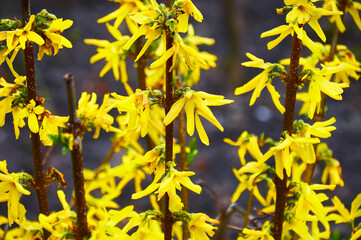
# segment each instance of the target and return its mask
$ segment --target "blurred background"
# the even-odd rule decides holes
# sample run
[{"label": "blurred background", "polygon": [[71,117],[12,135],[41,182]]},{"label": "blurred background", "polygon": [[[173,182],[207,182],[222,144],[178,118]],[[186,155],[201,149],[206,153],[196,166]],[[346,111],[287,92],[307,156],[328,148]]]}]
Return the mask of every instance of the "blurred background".
[{"label": "blurred background", "polygon": [[[230,206],[230,198],[238,183],[232,172],[232,168],[240,168],[236,147],[230,146],[223,142],[224,137],[236,140],[244,130],[258,135],[265,132],[266,136],[278,140],[282,129],[282,116],[274,106],[269,95],[265,90],[252,108],[248,106],[251,94],[235,96],[234,90],[255,76],[259,71],[242,67],[241,62],[248,61],[244,53],[249,52],[269,62],[274,62],[290,56],[291,38],[289,37],[273,50],[268,51],[266,45],[271,39],[260,39],[261,33],[284,23],[284,16],[276,14],[275,9],[285,6],[281,0],[192,0],[204,17],[203,23],[192,21],[196,35],[213,38],[217,41],[214,45],[200,48],[218,56],[217,67],[201,74],[201,80],[195,89],[215,94],[221,94],[235,101],[234,104],[213,108],[213,112],[225,129],[222,133],[212,125],[203,121],[210,140],[210,147],[205,146],[198,141],[199,152],[191,168],[197,173],[193,180],[204,185],[201,195],[191,194],[191,212],[205,212],[214,218]],[[108,32],[104,24],[98,24],[97,20],[118,8],[120,4],[103,0],[31,0],[31,10],[34,15],[44,8],[61,18],[74,20],[74,25],[63,33],[73,44],[73,49],[63,49],[54,57],[44,56],[42,61],[36,63],[36,69],[38,93],[47,99],[45,105],[52,113],[63,116],[68,115],[65,85],[63,75],[70,72],[75,76],[77,97],[84,91],[102,94],[109,92],[125,93],[121,84],[115,81],[111,72],[100,79],[99,74],[105,63],[101,61],[91,65],[88,60],[96,53],[96,47],[84,44],[83,39],[88,38],[115,40]],[[361,152],[361,83],[352,81],[351,87],[345,90],[342,101],[335,101],[331,99],[327,100],[328,112],[326,119],[335,116],[337,130],[332,133],[332,138],[326,140],[334,155],[342,164],[345,187],[337,187],[333,194],[337,194],[349,208],[351,202],[361,190],[361,166],[360,162]],[[26,128],[22,128],[19,140],[15,140],[13,129],[11,125],[12,118],[7,115],[5,127],[0,128],[0,160],[7,159],[9,172],[22,170],[32,174],[32,159],[29,132]],[[99,140],[92,139],[92,133],[86,133],[83,143],[84,162],[85,168],[96,169],[111,147],[109,137],[112,135],[102,132]],[[46,168],[52,166],[63,172],[68,186],[65,192],[69,201],[72,190],[71,162],[69,153],[65,156],[61,154],[61,147],[55,145],[52,149],[44,148],[43,155],[48,153]],[[357,28],[349,14],[345,18],[346,33],[340,36],[340,44],[347,44],[361,61],[361,33]],[[21,1],[9,1],[1,0],[0,5],[0,18],[21,18]],[[136,210],[143,211],[149,206],[129,199],[134,188],[132,182],[118,200],[120,205],[137,204]],[[28,210],[27,217],[33,220],[38,211],[34,191],[31,196],[24,197],[22,201]],[[61,206],[56,196],[57,184],[53,182],[49,187],[50,210],[58,210]],[[128,60],[127,65],[130,86],[136,87],[136,74],[132,62]],[[241,227],[242,219],[238,212],[231,216],[229,224]],[[23,56],[19,55],[16,60],[15,70],[24,75]],[[326,36],[330,36],[332,27],[326,18],[321,20]],[[244,193],[235,205],[246,209],[248,194]],[[0,70],[0,75],[7,79],[13,79],[4,63]],[[111,163],[115,165],[121,161],[122,151],[113,156]],[[238,231],[228,229],[229,239],[234,239]],[[320,179],[322,168],[317,168],[315,174],[316,179]],[[0,206],[2,215],[8,210],[3,202]],[[284,87],[280,84],[277,90],[284,96]],[[311,30],[309,35],[313,40],[318,38]],[[305,47],[302,51],[303,57],[310,53]],[[123,23],[120,32],[126,33]]]}]

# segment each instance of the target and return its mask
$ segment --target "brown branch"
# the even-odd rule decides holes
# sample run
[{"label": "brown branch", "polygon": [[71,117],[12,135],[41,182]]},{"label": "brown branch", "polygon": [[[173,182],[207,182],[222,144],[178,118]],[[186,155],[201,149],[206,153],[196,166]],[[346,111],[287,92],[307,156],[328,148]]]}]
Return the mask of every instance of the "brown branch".
[{"label": "brown branch", "polygon": [[[302,44],[302,41],[298,38],[296,33],[294,33],[292,45],[290,64],[288,78],[286,82],[285,109],[283,124],[283,131],[289,132],[287,133],[292,135],[293,129],[293,124],[294,118],[296,97],[298,86],[298,77],[299,61]],[[281,240],[283,227],[284,215],[286,205],[287,195],[288,190],[287,187],[287,175],[285,169],[283,172],[284,177],[281,179],[276,175],[274,176],[274,180],[276,187],[276,203],[275,216],[273,220],[272,234],[275,240]]]},{"label": "brown branch", "polygon": [[[31,132],[30,136],[31,136],[32,151],[34,171],[35,187],[39,209],[39,212],[45,215],[49,215],[49,209],[48,204],[47,191],[44,174],[41,147],[40,138],[39,133],[35,133]],[[34,55],[33,42],[27,40],[26,47],[24,51],[25,65],[26,78],[27,84],[28,100],[36,100],[37,93],[36,90],[36,79],[35,72]],[[30,16],[30,0],[22,0],[22,17],[23,15],[22,23],[24,27],[29,20]],[[44,231],[45,239],[46,239],[51,235],[45,229]]]},{"label": "brown branch", "polygon": [[[169,58],[166,63],[166,88],[165,111],[165,115],[169,112],[172,106],[173,102],[173,77],[172,64],[173,66],[172,58]],[[173,122],[166,126],[165,160],[166,164],[166,172],[169,168],[169,165],[172,161],[173,155]],[[167,193],[165,196],[164,223],[164,240],[172,240],[172,215],[169,209],[169,197]],[[166,39],[166,48],[167,50],[173,47],[173,38],[169,29],[165,27]]]},{"label": "brown branch", "polygon": [[82,141],[82,133],[79,133],[79,127],[80,123],[76,116],[75,90],[74,86],[74,82],[72,74],[67,74],[64,76],[66,84],[68,101],[69,113],[69,122],[71,131],[74,137],[73,144],[73,150],[71,150],[72,167],[74,187],[75,197],[75,205],[77,216],[76,239],[80,240],[90,236],[90,232],[88,228],[87,219],[87,209],[85,195],[83,169]]}]

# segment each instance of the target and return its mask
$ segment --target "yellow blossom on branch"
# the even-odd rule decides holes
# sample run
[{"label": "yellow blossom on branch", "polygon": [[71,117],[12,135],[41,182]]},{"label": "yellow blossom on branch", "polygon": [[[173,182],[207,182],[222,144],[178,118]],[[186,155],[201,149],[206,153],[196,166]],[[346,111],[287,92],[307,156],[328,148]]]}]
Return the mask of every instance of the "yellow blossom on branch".
[{"label": "yellow blossom on branch", "polygon": [[171,123],[179,114],[184,106],[187,120],[187,132],[191,137],[194,133],[195,126],[198,133],[201,140],[205,145],[209,145],[209,140],[207,135],[200,120],[199,115],[203,117],[209,121],[219,129],[223,132],[223,128],[215,117],[211,111],[208,106],[217,106],[232,103],[234,100],[226,100],[223,96],[210,94],[200,91],[187,90],[183,97],[173,104],[170,110],[164,119],[164,124],[167,125]]},{"label": "yellow blossom on branch", "polygon": [[252,79],[244,85],[235,89],[235,95],[243,94],[253,90],[253,93],[249,105],[252,106],[260,95],[263,89],[266,87],[270,93],[273,101],[278,110],[283,114],[285,109],[279,101],[280,95],[275,89],[275,88],[272,84],[272,77],[271,79],[270,74],[275,68],[279,67],[283,68],[284,67],[278,64],[266,63],[265,64],[263,59],[258,58],[250,53],[245,54],[252,60],[247,62],[242,63],[243,66],[250,67],[259,68],[264,69],[264,71]]},{"label": "yellow blossom on branch", "polygon": [[108,106],[109,94],[105,94],[104,96],[102,105],[100,107],[96,104],[97,96],[95,93],[89,94],[83,92],[78,102],[78,108],[76,112],[78,117],[81,119],[89,131],[95,126],[95,132],[92,138],[98,138],[101,128],[108,132],[109,131],[119,131],[111,125],[114,123],[114,118],[107,113],[113,108],[110,106]]},{"label": "yellow blossom on branch", "polygon": [[35,15],[31,15],[28,22],[23,29],[17,29],[13,31],[9,31],[3,32],[0,35],[0,41],[7,40],[7,44],[8,50],[2,55],[6,55],[13,50],[14,50],[19,44],[22,49],[25,49],[25,44],[27,40],[37,43],[38,45],[42,45],[45,43],[43,38],[38,34],[36,32],[32,31],[32,25],[35,19]]},{"label": "yellow blossom on branch", "polygon": [[44,107],[43,107],[39,105],[36,106],[36,103],[32,98],[29,103],[19,112],[19,118],[22,119],[26,117],[28,118],[28,125],[30,130],[34,133],[38,133],[39,131],[38,115],[42,114],[44,111]]},{"label": "yellow blossom on branch", "polygon": [[112,69],[114,77],[117,80],[121,79],[121,82],[126,85],[126,89],[129,95],[130,93],[129,88],[131,88],[127,85],[128,77],[126,67],[126,61],[125,63],[126,54],[123,48],[124,44],[129,40],[129,36],[123,36],[119,30],[107,23],[106,25],[108,30],[116,40],[115,42],[110,42],[107,40],[89,39],[85,39],[84,42],[89,45],[93,45],[97,46],[97,54],[96,54],[90,58],[90,63],[92,64],[104,58],[107,63],[105,65],[99,74],[100,77],[102,77],[111,69]]},{"label": "yellow blossom on branch", "polygon": [[195,213],[190,215],[191,220],[188,224],[188,226],[189,232],[191,236],[191,240],[209,240],[208,236],[212,236],[211,237],[215,234],[214,230],[218,229],[209,223],[217,224],[221,223],[217,220],[211,218],[205,214],[203,213]]},{"label": "yellow blossom on branch", "polygon": [[224,141],[225,142],[231,145],[235,146],[239,146],[238,153],[238,155],[240,159],[241,164],[244,165],[246,164],[246,160],[245,157],[247,150],[251,156],[256,160],[259,161],[263,156],[262,152],[260,150],[258,143],[258,137],[254,135],[250,134],[249,135],[247,131],[244,131],[237,140],[236,142],[232,141],[231,139],[225,138]]},{"label": "yellow blossom on branch", "polygon": [[3,173],[0,173],[0,202],[7,202],[8,212],[8,216],[9,226],[11,226],[15,220],[15,222],[20,223],[24,220],[26,211],[25,207],[20,203],[20,194],[30,195],[30,192],[23,187],[20,182],[24,174],[20,173],[10,173],[8,172],[6,160],[3,161],[0,161],[0,171]]},{"label": "yellow blossom on branch", "polygon": [[58,52],[60,48],[61,50],[64,46],[68,48],[72,48],[72,45],[70,41],[60,34],[64,31],[64,30],[69,28],[73,25],[73,21],[68,19],[63,21],[62,17],[57,19],[53,20],[50,25],[47,29],[43,30],[44,35],[46,36],[45,43],[39,47],[38,60],[42,59],[44,53],[50,56],[52,55],[51,49],[54,48],[54,54],[55,56]]},{"label": "yellow blossom on branch", "polygon": [[332,198],[332,201],[334,205],[334,210],[338,211],[338,213],[332,213],[327,216],[328,221],[335,221],[336,224],[341,223],[351,223],[353,229],[355,219],[361,216],[361,208],[360,210],[361,202],[361,194],[358,194],[356,198],[353,201],[351,205],[351,210],[346,209],[344,205],[338,197],[336,196]]},{"label": "yellow blossom on branch", "polygon": [[275,157],[275,167],[276,173],[280,179],[284,179],[283,171],[285,168],[287,176],[290,176],[291,172],[291,168],[293,161],[293,157],[291,157],[290,152],[291,150],[295,152],[304,162],[309,163],[314,163],[316,159],[314,150],[312,145],[320,142],[319,138],[306,138],[295,135],[292,136],[286,135],[284,139],[279,142],[276,146],[270,148],[264,155],[261,162],[268,160],[273,154]]}]

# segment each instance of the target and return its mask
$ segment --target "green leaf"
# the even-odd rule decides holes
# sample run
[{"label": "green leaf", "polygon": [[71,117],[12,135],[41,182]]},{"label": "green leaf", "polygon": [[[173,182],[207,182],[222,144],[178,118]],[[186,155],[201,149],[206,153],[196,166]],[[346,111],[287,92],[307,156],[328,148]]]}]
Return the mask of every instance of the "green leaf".
[{"label": "green leaf", "polygon": [[336,230],[332,232],[330,240],[340,240],[341,239],[340,236],[341,238],[340,234],[338,230]]},{"label": "green leaf", "polygon": [[189,151],[187,154],[187,164],[188,166],[192,164],[193,161],[195,156],[196,156],[198,152],[197,147],[197,143],[196,138],[192,138],[188,145],[190,150]]}]

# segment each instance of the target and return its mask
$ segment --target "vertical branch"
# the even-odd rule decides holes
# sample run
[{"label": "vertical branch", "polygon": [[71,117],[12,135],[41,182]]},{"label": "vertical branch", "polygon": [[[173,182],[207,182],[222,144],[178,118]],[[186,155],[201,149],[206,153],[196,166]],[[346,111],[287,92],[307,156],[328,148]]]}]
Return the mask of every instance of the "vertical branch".
[{"label": "vertical branch", "polygon": [[[39,133],[35,133],[31,132],[31,137],[32,151],[34,171],[35,185],[35,191],[36,191],[39,209],[39,212],[45,215],[49,215],[49,211],[47,194],[47,190],[46,186],[44,173],[43,168],[43,164],[40,139]],[[27,41],[26,43],[26,47],[24,51],[26,76],[27,84],[28,100],[36,100],[37,93],[36,90],[36,83],[35,70],[34,57],[33,42]],[[28,21],[30,17],[30,0],[22,0],[22,6],[23,26],[25,26]],[[49,233],[46,231],[44,231],[46,240],[49,236]]]},{"label": "vertical branch", "polygon": [[[166,63],[166,91],[165,112],[166,115],[169,112],[172,106],[173,102],[173,83],[172,58],[169,58]],[[169,168],[169,165],[172,161],[173,155],[173,122],[166,126],[165,160],[166,164],[166,172]],[[171,213],[169,209],[169,198],[168,194],[165,194],[165,198],[164,221],[164,240],[172,240],[172,217]],[[166,29],[166,48],[167,50],[173,47],[173,38],[168,28],[164,28]]]},{"label": "vertical branch", "polygon": [[72,167],[74,187],[77,218],[76,239],[80,240],[85,237],[89,237],[90,234],[87,223],[87,209],[86,205],[84,184],[83,167],[82,144],[82,134],[79,128],[79,121],[76,116],[75,90],[74,85],[73,74],[67,74],[64,76],[66,83],[67,93],[69,112],[69,118],[70,128],[72,133],[74,137],[73,144],[73,150],[71,150]]},{"label": "vertical branch", "polygon": [[[293,129],[293,124],[294,118],[296,97],[298,86],[298,77],[299,61],[302,44],[302,41],[298,38],[296,33],[294,33],[292,45],[290,64],[288,78],[286,82],[285,109],[283,124],[283,131],[289,132],[287,133],[292,135]],[[273,236],[275,240],[281,240],[283,227],[284,215],[286,205],[287,195],[287,175],[284,169],[284,178],[280,179],[276,174],[274,178],[276,189],[276,204],[275,215],[273,221],[274,225],[272,229]]]}]

